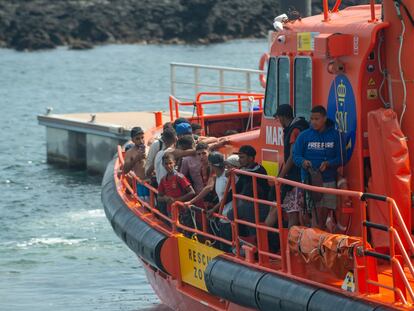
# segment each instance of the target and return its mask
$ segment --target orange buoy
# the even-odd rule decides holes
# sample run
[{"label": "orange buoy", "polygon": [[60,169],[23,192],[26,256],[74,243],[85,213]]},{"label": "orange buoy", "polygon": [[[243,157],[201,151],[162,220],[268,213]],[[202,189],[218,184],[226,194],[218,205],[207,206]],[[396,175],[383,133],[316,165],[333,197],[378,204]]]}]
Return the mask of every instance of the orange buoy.
[{"label": "orange buoy", "polygon": [[[265,70],[265,66],[268,62],[270,57],[268,53],[263,53],[260,59],[259,66],[259,70],[263,71]],[[259,79],[260,83],[263,88],[266,88],[266,77],[264,73],[263,73],[259,75]]]}]

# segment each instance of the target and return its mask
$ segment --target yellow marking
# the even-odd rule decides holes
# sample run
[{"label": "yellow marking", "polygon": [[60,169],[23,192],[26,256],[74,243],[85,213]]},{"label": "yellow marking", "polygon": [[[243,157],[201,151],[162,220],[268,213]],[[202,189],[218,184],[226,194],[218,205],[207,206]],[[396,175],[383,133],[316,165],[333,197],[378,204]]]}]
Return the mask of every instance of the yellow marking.
[{"label": "yellow marking", "polygon": [[278,162],[268,161],[262,160],[262,164],[265,169],[266,169],[268,175],[271,176],[278,176],[279,166]]},{"label": "yellow marking", "polygon": [[368,85],[371,86],[375,86],[376,85],[375,80],[371,77],[368,82]]},{"label": "yellow marking", "polygon": [[297,51],[313,51],[314,49],[314,38],[320,33],[314,32],[301,32],[297,34]]},{"label": "yellow marking", "polygon": [[346,291],[353,292],[355,292],[355,284],[354,275],[350,270],[346,275],[342,284],[341,288]]},{"label": "yellow marking", "polygon": [[378,90],[376,89],[368,89],[367,92],[367,99],[372,100],[374,100],[378,98]]},{"label": "yellow marking", "polygon": [[207,292],[204,273],[209,262],[214,258],[223,253],[222,251],[198,242],[194,240],[181,236],[177,238],[178,242],[180,262],[181,277],[184,282],[194,286]]}]

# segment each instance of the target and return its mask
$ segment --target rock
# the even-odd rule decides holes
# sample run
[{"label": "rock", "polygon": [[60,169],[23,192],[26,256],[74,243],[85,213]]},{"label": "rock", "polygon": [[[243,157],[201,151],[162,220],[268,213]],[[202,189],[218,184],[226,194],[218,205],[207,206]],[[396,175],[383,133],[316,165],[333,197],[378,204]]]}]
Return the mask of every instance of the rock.
[{"label": "rock", "polygon": [[[281,13],[279,8],[281,0],[150,0],[119,0],[115,1],[105,0],[22,0],[18,1],[0,1],[0,45],[19,50],[31,50],[52,48],[62,45],[67,45],[73,49],[81,49],[90,48],[93,44],[118,43],[164,43],[177,44],[188,43],[203,44],[221,42],[235,38],[264,37],[272,26],[273,18]],[[313,12],[320,12],[322,0],[313,0]],[[348,4],[354,4],[364,2],[353,0],[343,0]]]},{"label": "rock", "polygon": [[69,46],[69,49],[74,50],[81,50],[92,49],[93,47],[94,46],[90,43],[85,41],[78,40],[73,40]]}]

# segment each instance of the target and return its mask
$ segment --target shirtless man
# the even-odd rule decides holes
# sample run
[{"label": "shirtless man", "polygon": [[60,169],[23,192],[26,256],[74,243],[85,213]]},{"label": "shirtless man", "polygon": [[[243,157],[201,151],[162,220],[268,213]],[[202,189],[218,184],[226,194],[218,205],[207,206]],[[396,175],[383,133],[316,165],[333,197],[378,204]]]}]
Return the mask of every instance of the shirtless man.
[{"label": "shirtless man", "polygon": [[[138,178],[139,178],[143,181],[145,178],[145,167],[146,151],[146,147],[144,139],[144,132],[141,127],[134,127],[131,131],[131,140],[135,145],[127,151],[125,155],[125,159],[124,163],[123,172],[125,174],[129,173],[132,170]],[[137,184],[137,192],[138,196],[144,200],[148,200],[149,196],[149,190],[144,186],[138,183]]]}]

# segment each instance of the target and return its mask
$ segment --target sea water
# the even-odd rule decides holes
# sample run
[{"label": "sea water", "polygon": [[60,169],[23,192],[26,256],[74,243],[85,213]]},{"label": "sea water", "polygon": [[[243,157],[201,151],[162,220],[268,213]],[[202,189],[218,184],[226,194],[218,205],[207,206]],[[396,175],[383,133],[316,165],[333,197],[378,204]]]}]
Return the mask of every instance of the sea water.
[{"label": "sea water", "polygon": [[[0,293],[0,311],[75,310],[166,310],[146,280],[144,271],[136,257],[117,237],[105,217],[100,199],[100,177],[89,176],[84,172],[57,168],[46,163],[46,149],[45,128],[37,124],[36,116],[45,113],[47,107],[53,107],[53,113],[164,110],[168,109],[168,96],[170,92],[170,62],[182,62],[256,69],[260,56],[267,48],[267,40],[241,40],[220,44],[200,46],[190,45],[109,45],[83,51],[71,51],[64,48],[48,51],[24,53],[0,48]],[[194,91],[183,89],[182,93]]]}]

